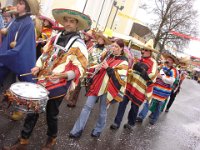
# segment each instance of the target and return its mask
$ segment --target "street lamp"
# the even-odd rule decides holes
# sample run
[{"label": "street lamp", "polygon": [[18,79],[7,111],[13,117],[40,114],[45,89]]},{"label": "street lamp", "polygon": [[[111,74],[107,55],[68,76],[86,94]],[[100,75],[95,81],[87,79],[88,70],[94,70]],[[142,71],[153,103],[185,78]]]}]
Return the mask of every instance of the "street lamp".
[{"label": "street lamp", "polygon": [[115,19],[117,14],[118,10],[123,10],[124,8],[124,6],[120,5],[122,6],[118,6],[117,3],[117,1],[114,1],[113,6],[114,6],[116,7],[116,11],[112,21],[111,28],[112,29],[114,22]]},{"label": "street lamp", "polygon": [[113,8],[114,2],[116,1],[113,1],[111,7],[107,21],[104,29],[105,32],[105,28],[106,29],[111,15]]},{"label": "street lamp", "polygon": [[82,11],[82,13],[84,13],[86,6],[88,2],[88,0],[86,0],[84,7]]},{"label": "street lamp", "polygon": [[96,30],[97,30],[100,17],[104,6],[105,0],[104,0],[102,5],[101,8],[100,13],[98,17],[97,22],[95,29]]}]

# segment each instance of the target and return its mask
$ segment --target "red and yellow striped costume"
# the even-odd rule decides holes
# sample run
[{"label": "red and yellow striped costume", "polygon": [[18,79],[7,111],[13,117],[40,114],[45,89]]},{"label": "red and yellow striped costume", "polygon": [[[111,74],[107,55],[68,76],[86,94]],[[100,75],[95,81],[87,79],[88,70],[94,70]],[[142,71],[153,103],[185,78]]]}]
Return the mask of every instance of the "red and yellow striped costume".
[{"label": "red and yellow striped costume", "polygon": [[[128,63],[127,58],[124,56],[117,56],[111,55],[107,60],[107,62],[109,66],[107,69],[101,68],[99,72],[94,76],[92,83],[89,90],[87,94],[87,96],[99,96],[104,94],[107,93],[107,97],[108,103],[112,101],[113,100],[115,100],[119,102],[122,101],[125,89],[127,79]],[[92,66],[94,67],[89,70],[94,70],[95,66]]]},{"label": "red and yellow striped costume", "polygon": [[[143,102],[146,99],[150,100],[152,95],[153,85],[153,84],[148,87],[147,87],[146,83],[147,83],[135,70],[129,69],[127,81],[126,91],[125,93],[128,98],[135,104],[138,106],[140,106]],[[151,79],[154,83],[157,75],[157,63],[153,58],[149,57],[150,58],[144,58],[140,61],[144,63],[148,66],[148,70],[147,72],[150,79]]]},{"label": "red and yellow striped costume", "polygon": [[84,72],[85,72],[88,61],[88,54],[86,46],[82,43],[78,41],[75,41],[67,52],[65,52],[56,58],[55,59],[51,68],[47,67],[50,59],[52,55],[54,52],[54,39],[52,39],[44,48],[44,52],[37,61],[36,66],[40,67],[40,76],[48,76],[50,72],[51,73],[61,73],[66,72],[71,70],[75,73],[75,77],[72,81],[68,81],[65,79],[60,79],[58,83],[54,83],[51,81],[42,79],[38,81],[38,83],[43,85],[49,90],[54,90],[53,97],[51,97],[53,100],[54,96],[57,97],[65,95],[68,89],[68,92],[75,89],[75,87],[78,83],[79,82],[79,78],[83,77]]}]

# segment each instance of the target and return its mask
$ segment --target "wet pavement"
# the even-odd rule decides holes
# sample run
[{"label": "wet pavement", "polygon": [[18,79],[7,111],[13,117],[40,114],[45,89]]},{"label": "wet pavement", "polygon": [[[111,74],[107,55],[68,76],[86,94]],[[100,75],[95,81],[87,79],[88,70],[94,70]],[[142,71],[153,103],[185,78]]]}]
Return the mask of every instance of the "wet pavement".
[{"label": "wet pavement", "polygon": [[[76,150],[147,150],[200,150],[200,93],[199,95],[200,85],[195,81],[186,79],[183,83],[182,89],[168,113],[162,112],[158,121],[154,126],[150,125],[148,117],[144,120],[142,124],[136,124],[135,128],[131,132],[123,129],[123,125],[127,120],[127,110],[122,125],[116,132],[109,129],[110,124],[113,122],[117,109],[118,104],[111,105],[108,112],[107,124],[99,139],[93,138],[90,135],[98,117],[99,105],[96,104],[91,114],[85,129],[80,139],[76,140],[68,138],[69,133],[78,117],[86,99],[84,95],[85,93],[84,89],[82,89],[77,106],[74,108],[68,108],[65,101],[61,104],[59,118],[59,131],[57,141],[57,145],[55,146],[55,150],[65,150],[69,149]],[[7,116],[0,111],[0,150],[3,145],[10,145],[14,143],[19,135],[24,121],[17,122],[9,120]],[[46,131],[45,114],[41,114],[30,140],[29,150],[39,150],[46,140]]]}]

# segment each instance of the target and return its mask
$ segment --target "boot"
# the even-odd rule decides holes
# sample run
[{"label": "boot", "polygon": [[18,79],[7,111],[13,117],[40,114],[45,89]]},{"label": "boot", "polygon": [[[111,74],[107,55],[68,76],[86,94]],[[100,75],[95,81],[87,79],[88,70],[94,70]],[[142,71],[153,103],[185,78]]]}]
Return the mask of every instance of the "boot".
[{"label": "boot", "polygon": [[56,138],[50,137],[48,137],[46,143],[42,148],[42,150],[52,150],[54,147],[56,143]]},{"label": "boot", "polygon": [[18,142],[14,145],[10,147],[5,146],[1,149],[4,150],[27,150],[28,144],[29,144],[29,140],[27,139],[20,139],[19,142]]},{"label": "boot", "polygon": [[22,119],[23,117],[23,112],[19,111],[14,111],[12,115],[11,114],[11,119],[15,121],[18,121]]}]

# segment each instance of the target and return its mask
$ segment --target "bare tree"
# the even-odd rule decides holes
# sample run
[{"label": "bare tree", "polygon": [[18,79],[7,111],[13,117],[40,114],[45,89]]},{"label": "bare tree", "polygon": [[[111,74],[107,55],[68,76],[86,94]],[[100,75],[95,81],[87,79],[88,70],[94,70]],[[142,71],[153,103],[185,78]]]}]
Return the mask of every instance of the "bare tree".
[{"label": "bare tree", "polygon": [[182,33],[189,35],[197,36],[197,13],[198,12],[193,9],[194,0],[155,0],[154,6],[148,7],[148,4],[144,4],[140,7],[147,9],[147,11],[151,12],[155,17],[156,18],[153,23],[149,25],[150,29],[155,33],[155,40],[154,47],[156,47],[159,43],[160,47],[160,51],[164,50],[165,43],[166,44],[170,45],[176,48],[177,50],[182,51],[184,47],[188,45],[189,44],[189,40],[181,37],[176,36],[170,33],[170,31],[174,31]]}]

